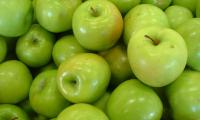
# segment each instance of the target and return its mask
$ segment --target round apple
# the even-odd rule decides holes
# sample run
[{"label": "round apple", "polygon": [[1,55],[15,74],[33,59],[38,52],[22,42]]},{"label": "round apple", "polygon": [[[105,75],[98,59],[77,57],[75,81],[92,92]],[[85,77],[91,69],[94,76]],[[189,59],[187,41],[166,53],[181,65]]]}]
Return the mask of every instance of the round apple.
[{"label": "round apple", "polygon": [[5,59],[7,52],[7,47],[6,40],[2,37],[0,37],[0,63]]}]

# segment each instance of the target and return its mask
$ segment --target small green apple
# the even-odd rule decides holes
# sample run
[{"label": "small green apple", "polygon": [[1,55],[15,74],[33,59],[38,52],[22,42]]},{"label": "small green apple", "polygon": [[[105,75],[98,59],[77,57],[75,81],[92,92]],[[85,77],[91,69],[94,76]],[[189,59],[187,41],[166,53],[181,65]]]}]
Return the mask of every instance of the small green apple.
[{"label": "small green apple", "polygon": [[181,35],[179,35],[176,31],[169,28],[155,27],[148,27],[142,29],[134,34],[131,39],[128,45],[128,58],[133,72],[139,80],[140,80],[144,83],[153,87],[160,87],[165,86],[169,84],[175,80],[183,71],[186,65],[188,55],[187,54],[187,48],[184,40]]},{"label": "small green apple", "polygon": [[1,64],[0,65],[0,103],[17,103],[21,101],[27,97],[28,95],[32,80],[32,76],[30,71],[22,62],[15,60],[10,60],[6,61]]},{"label": "small green apple", "polygon": [[137,80],[135,79],[130,79],[132,80],[128,80],[120,84],[111,94],[107,104],[107,113],[110,120],[160,120],[160,119],[162,115],[163,108],[162,103],[160,99],[157,94],[153,91],[153,89],[143,84]]},{"label": "small green apple", "polygon": [[121,35],[123,28],[123,20],[120,12],[116,6],[111,2],[106,0],[89,0],[80,5],[75,12],[73,17],[72,26],[74,34],[79,43],[84,47],[89,50],[100,51],[105,50],[113,46],[119,39]]},{"label": "small green apple", "polygon": [[16,44],[16,52],[18,59],[22,61],[26,64],[31,67],[40,67],[47,64],[50,61],[53,47],[54,43],[54,38],[53,34],[49,32],[43,28],[38,24],[33,24],[29,31],[25,34],[19,38]]},{"label": "small green apple", "polygon": [[92,53],[81,53],[79,54],[74,56],[70,59],[64,62],[59,66],[57,76],[57,82],[59,90],[66,99],[74,103],[78,103],[82,102],[91,103],[95,101],[103,95],[106,90],[109,83],[110,78],[111,74],[109,66],[107,62],[100,56],[96,54]]},{"label": "small green apple", "polygon": [[7,48],[6,39],[0,36],[0,63],[4,60],[7,54]]},{"label": "small green apple", "polygon": [[95,107],[89,104],[81,103],[77,104],[75,104],[71,106],[70,106],[64,110],[60,113],[56,120],[109,120],[108,118],[102,111]]},{"label": "small green apple", "polygon": [[179,5],[187,8],[191,10],[191,12],[195,13],[197,1],[199,0],[172,0],[172,4],[175,5]]},{"label": "small green apple", "polygon": [[164,10],[165,9],[169,6],[170,6],[170,5],[172,1],[173,0],[142,0],[142,2],[140,3],[145,4],[152,4]]}]

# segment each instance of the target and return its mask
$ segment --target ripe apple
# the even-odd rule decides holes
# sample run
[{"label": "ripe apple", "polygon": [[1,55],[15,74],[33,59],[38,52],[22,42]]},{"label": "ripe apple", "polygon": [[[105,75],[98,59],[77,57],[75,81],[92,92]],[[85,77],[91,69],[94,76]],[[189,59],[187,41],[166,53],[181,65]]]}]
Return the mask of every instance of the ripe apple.
[{"label": "ripe apple", "polygon": [[136,31],[145,27],[152,26],[156,26],[169,27],[168,19],[165,13],[159,8],[153,5],[149,4],[142,4],[138,5],[132,9],[125,15],[124,22],[124,35],[123,33],[124,41],[127,45],[132,35],[134,35]]},{"label": "ripe apple", "polygon": [[72,57],[68,60],[64,62],[59,66],[57,76],[57,81],[58,87],[63,96],[68,100],[74,103],[78,103],[82,102],[91,103],[95,101],[103,95],[106,90],[109,83],[110,78],[111,74],[109,66],[107,62],[100,56],[96,54],[92,53],[82,53]]},{"label": "ripe apple", "polygon": [[154,87],[162,87],[167,85],[174,81],[183,71],[186,65],[188,55],[187,54],[187,48],[184,39],[175,31],[169,28],[155,27],[148,27],[142,29],[134,34],[131,39],[128,45],[128,58],[133,72],[139,80],[148,85]]},{"label": "ripe apple", "polygon": [[7,54],[7,46],[5,38],[4,38],[0,36],[0,63],[4,60]]},{"label": "ripe apple", "polygon": [[73,31],[76,38],[81,45],[87,49],[96,51],[100,51],[105,50],[111,47],[117,42],[121,35],[123,28],[123,20],[120,12],[116,6],[111,2],[106,0],[90,0],[81,4],[77,9],[74,14],[72,24]]},{"label": "ripe apple", "polygon": [[15,105],[9,104],[0,104],[0,120],[30,120],[27,114],[19,107]]},{"label": "ripe apple", "polygon": [[21,101],[27,97],[28,95],[30,86],[32,81],[32,77],[31,73],[27,67],[21,62],[16,60],[10,60],[6,61],[1,64],[0,65],[0,103],[17,103]]},{"label": "ripe apple", "polygon": [[36,0],[35,5],[35,10],[36,18],[40,25],[42,26],[49,31],[57,33],[66,31],[71,29],[72,25],[72,19],[74,12],[78,6],[82,3],[81,0],[44,0]]},{"label": "ripe apple", "polygon": [[57,70],[48,70],[43,72],[42,72],[36,76],[30,88],[29,97],[31,106],[36,112],[49,118],[51,118],[55,117],[65,108],[70,104],[60,93],[58,90],[56,82],[56,78]]},{"label": "ripe apple", "polygon": [[0,0],[0,35],[8,37],[15,37],[20,36],[27,32],[32,23],[32,19],[33,13],[31,0]]},{"label": "ripe apple", "polygon": [[192,18],[193,18],[193,14],[192,13],[188,8],[176,5],[175,5],[168,7],[165,11],[165,12],[168,18],[170,26],[172,26],[170,27],[174,29],[176,28],[182,24],[183,24],[188,20]]},{"label": "ripe apple", "polygon": [[172,0],[142,0],[142,2],[140,3],[145,4],[152,4],[164,10],[165,9],[171,4]]},{"label": "ripe apple", "polygon": [[143,84],[137,80],[135,79],[130,79],[132,80],[128,80],[120,84],[111,94],[107,104],[107,113],[110,120],[160,120],[160,119],[162,115],[163,108],[162,103],[160,99],[157,94],[153,91],[153,89]]},{"label": "ripe apple", "polygon": [[31,67],[40,67],[47,64],[50,61],[53,47],[54,43],[54,38],[53,34],[49,32],[43,28],[38,24],[33,24],[30,30],[25,34],[18,39],[16,46],[16,52],[18,59],[22,61],[26,64]]},{"label": "ripe apple", "polygon": [[75,104],[71,106],[70,106],[64,110],[60,113],[56,120],[109,120],[108,118],[102,111],[95,107],[89,104],[81,103],[77,104]]},{"label": "ripe apple", "polygon": [[77,54],[82,53],[88,52],[88,50],[87,50],[81,46],[73,35],[69,35],[62,37],[58,40],[56,42],[53,48],[52,54],[53,58],[54,61],[57,66],[59,66],[63,61],[67,60],[71,57]]},{"label": "ripe apple", "polygon": [[200,76],[200,72],[189,70],[185,70],[176,80],[175,82],[166,87],[166,91],[171,108],[172,113],[174,120],[196,120],[200,119],[200,101],[199,103],[200,97]]},{"label": "ripe apple", "polygon": [[176,30],[184,39],[187,45],[188,51],[188,56],[187,65],[193,69],[200,71],[200,62],[199,64],[200,58],[199,54],[200,52],[200,28],[199,30],[200,26],[200,18],[193,18],[187,21],[183,24],[179,26]]},{"label": "ripe apple", "polygon": [[172,4],[175,5],[179,5],[187,8],[191,10],[191,12],[195,13],[197,1],[199,0],[172,0]]}]

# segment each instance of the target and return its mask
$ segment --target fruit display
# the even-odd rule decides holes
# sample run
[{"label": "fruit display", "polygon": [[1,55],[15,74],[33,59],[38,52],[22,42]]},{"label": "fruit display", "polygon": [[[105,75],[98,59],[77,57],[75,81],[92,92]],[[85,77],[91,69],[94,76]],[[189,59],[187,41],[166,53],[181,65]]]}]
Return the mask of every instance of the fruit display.
[{"label": "fruit display", "polygon": [[0,120],[200,120],[200,0],[0,0]]}]

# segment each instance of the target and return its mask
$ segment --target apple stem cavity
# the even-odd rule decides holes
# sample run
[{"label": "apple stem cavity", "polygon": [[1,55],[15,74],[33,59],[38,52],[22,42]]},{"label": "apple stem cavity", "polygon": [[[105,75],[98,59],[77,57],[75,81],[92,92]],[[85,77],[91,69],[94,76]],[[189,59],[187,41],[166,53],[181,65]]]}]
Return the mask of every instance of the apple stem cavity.
[{"label": "apple stem cavity", "polygon": [[147,35],[143,36],[151,40],[156,47],[160,42],[160,40],[154,39]]},{"label": "apple stem cavity", "polygon": [[98,17],[99,15],[98,11],[96,11],[98,10],[93,7],[90,7],[91,11],[91,15],[94,17]]}]

